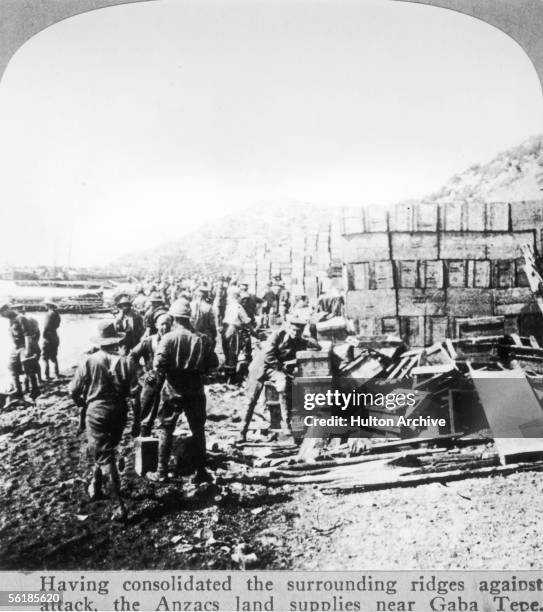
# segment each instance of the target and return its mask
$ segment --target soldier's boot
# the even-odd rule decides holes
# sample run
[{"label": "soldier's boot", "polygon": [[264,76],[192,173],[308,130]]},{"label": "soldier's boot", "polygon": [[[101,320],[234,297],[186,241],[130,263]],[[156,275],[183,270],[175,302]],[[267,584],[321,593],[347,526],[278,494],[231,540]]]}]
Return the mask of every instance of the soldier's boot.
[{"label": "soldier's boot", "polygon": [[281,436],[284,440],[286,438],[288,439],[292,438],[291,416],[286,394],[285,392],[279,392],[279,400],[281,416],[281,429],[282,427]]},{"label": "soldier's boot", "polygon": [[110,520],[124,521],[127,517],[127,511],[121,496],[120,478],[115,461],[103,466],[104,476],[109,482],[111,491],[115,501],[115,506]]},{"label": "soldier's boot", "polygon": [[156,472],[150,472],[146,474],[148,479],[155,482],[166,482],[168,479],[168,471],[169,461],[173,445],[173,431],[166,429],[160,429],[159,437],[158,458],[158,466]]},{"label": "soldier's boot", "polygon": [[95,466],[93,473],[91,482],[87,489],[90,500],[93,501],[101,497],[102,493],[102,474],[101,470],[99,466]]},{"label": "soldier's boot", "polygon": [[51,380],[50,373],[50,369],[49,360],[44,360],[44,370],[45,378],[48,382],[49,381]]},{"label": "soldier's boot", "polygon": [[58,359],[55,359],[54,362],[54,369],[55,377],[58,379],[60,376],[58,361]]}]

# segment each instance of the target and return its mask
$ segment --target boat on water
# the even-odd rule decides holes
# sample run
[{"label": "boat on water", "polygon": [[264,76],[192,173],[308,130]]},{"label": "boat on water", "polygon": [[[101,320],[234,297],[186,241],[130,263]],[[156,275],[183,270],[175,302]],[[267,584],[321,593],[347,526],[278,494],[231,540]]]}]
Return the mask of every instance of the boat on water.
[{"label": "boat on water", "polygon": [[110,289],[114,287],[115,285],[108,281],[107,282],[91,281],[72,281],[50,279],[46,280],[15,280],[14,282],[16,286],[23,287],[46,287],[68,289],[97,290],[106,288]]}]

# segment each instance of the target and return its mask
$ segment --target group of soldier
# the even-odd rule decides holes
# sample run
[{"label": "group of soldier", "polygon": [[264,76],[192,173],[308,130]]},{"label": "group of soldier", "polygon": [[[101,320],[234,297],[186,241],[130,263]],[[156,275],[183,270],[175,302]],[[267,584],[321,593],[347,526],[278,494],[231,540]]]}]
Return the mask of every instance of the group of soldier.
[{"label": "group of soldier", "polygon": [[53,365],[55,377],[59,377],[58,355],[59,341],[58,330],[61,323],[61,317],[53,299],[46,299],[43,304],[46,310],[43,328],[43,338],[37,320],[27,314],[22,304],[6,302],[0,305],[0,316],[9,320],[9,329],[13,345],[9,358],[8,367],[12,383],[11,401],[23,400],[25,391],[34,400],[40,395],[40,385],[43,381],[40,357],[43,361],[45,378],[50,381],[50,365]]},{"label": "group of soldier", "polygon": [[[134,413],[133,436],[149,436],[156,421],[158,425],[158,470],[146,475],[151,481],[164,482],[169,478],[169,466],[176,425],[180,415],[184,413],[192,434],[192,458],[195,468],[194,483],[198,484],[211,481],[211,476],[206,468],[206,399],[204,383],[207,374],[219,367],[217,340],[219,335],[226,372],[238,371],[239,362],[247,364],[252,360],[252,338],[264,329],[267,340],[252,366],[247,413],[240,439],[246,439],[253,411],[266,380],[273,383],[279,395],[283,433],[287,437],[291,435],[290,409],[287,395],[292,365],[299,350],[320,348],[310,322],[311,308],[306,296],[298,296],[293,307],[280,279],[274,279],[264,297],[258,298],[249,292],[247,284],[234,280],[218,282],[213,289],[205,281],[194,287],[180,286],[169,297],[155,287],[138,290],[135,299],[124,293],[116,298],[117,313],[115,318],[101,321],[91,349],[78,367],[69,386],[70,395],[80,410],[80,431],[85,431],[94,456],[94,467],[88,491],[91,500],[102,496],[104,484],[110,490],[116,503],[112,518],[121,520],[126,516],[116,459],[116,450],[126,425],[129,409]],[[10,364],[16,393],[23,393],[19,378],[24,372],[33,390],[39,347],[30,317],[7,304],[0,308],[0,314],[9,319],[14,350]],[[48,301],[42,353],[49,376],[48,362],[52,360],[58,377],[58,329],[60,318],[53,302]],[[340,299],[326,304],[328,316],[333,316]],[[270,332],[275,317],[280,317],[284,325]]]}]

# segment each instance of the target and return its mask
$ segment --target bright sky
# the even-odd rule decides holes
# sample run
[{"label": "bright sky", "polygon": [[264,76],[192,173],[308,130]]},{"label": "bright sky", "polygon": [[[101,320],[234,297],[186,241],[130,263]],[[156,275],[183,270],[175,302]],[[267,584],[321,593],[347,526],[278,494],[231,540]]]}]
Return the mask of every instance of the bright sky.
[{"label": "bright sky", "polygon": [[480,21],[453,12],[415,4],[373,0],[321,2],[298,0],[164,0],[95,11],[57,24],[27,42],[13,58],[0,85],[0,146],[2,221],[0,264],[101,264],[132,250],[151,247],[181,236],[212,217],[258,202],[285,198],[328,205],[381,204],[424,195],[437,189],[453,174],[481,162],[543,130],[543,101],[537,75],[523,49],[501,32]]}]

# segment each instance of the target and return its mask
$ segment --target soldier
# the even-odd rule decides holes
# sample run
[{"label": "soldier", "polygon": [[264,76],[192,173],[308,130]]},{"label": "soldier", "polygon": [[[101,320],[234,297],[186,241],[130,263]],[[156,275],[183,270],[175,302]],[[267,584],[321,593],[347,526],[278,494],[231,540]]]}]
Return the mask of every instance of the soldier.
[{"label": "soldier", "polygon": [[224,365],[232,380],[234,377],[238,367],[238,360],[240,353],[243,357],[242,363],[248,366],[251,360],[251,339],[252,321],[240,303],[240,298],[239,289],[231,289],[223,321],[222,340],[222,344],[225,361]]},{"label": "soldier", "polygon": [[9,303],[5,303],[0,306],[0,316],[9,320],[9,331],[11,335],[14,346],[10,355],[8,367],[11,375],[13,388],[13,399],[24,399],[23,390],[20,379],[21,375],[26,374],[31,386],[31,398],[34,399],[40,394],[39,388],[37,370],[35,366],[37,359],[36,338],[36,330],[34,325],[22,314],[17,312],[14,306]]},{"label": "soldier", "polygon": [[105,320],[98,324],[98,334],[93,340],[93,344],[99,350],[87,356],[79,366],[69,386],[69,391],[74,403],[81,408],[80,421],[80,431],[86,429],[89,446],[93,450],[95,463],[91,482],[88,488],[89,498],[93,500],[100,497],[103,478],[109,480],[116,504],[112,517],[113,520],[124,520],[126,516],[126,509],[121,496],[119,475],[117,469],[115,451],[121,440],[123,431],[127,421],[128,399],[134,397],[138,392],[136,372],[132,360],[119,355],[119,344],[124,338],[124,334],[117,331],[113,322]]},{"label": "soldier", "polygon": [[49,362],[53,362],[55,376],[58,380],[59,376],[58,355],[59,342],[58,329],[62,321],[55,302],[51,298],[43,301],[47,309],[44,321],[42,351],[42,356],[44,363],[45,380],[51,380],[50,375],[50,369]]},{"label": "soldier", "polygon": [[[174,322],[172,331],[164,335],[159,344],[154,359],[154,371],[148,374],[142,391],[142,412],[150,415],[157,392],[161,394],[158,415],[160,426],[158,471],[147,475],[149,479],[162,482],[168,479],[168,466],[173,443],[173,433],[180,414],[184,412],[192,433],[194,445],[196,472],[193,483],[209,482],[211,478],[205,467],[206,459],[205,425],[206,417],[206,400],[203,379],[205,373],[218,366],[218,360],[208,337],[195,332],[190,322],[191,314],[190,302],[184,298],[180,298],[171,305],[169,312]],[[141,435],[150,435],[152,420],[141,427]]]},{"label": "soldier", "polygon": [[191,321],[195,331],[206,335],[210,340],[214,348],[216,341],[217,331],[214,312],[212,307],[207,300],[209,296],[209,288],[205,285],[200,285],[195,292],[194,298],[191,303],[191,313],[192,311]]},{"label": "soldier", "polygon": [[116,330],[124,335],[124,339],[121,344],[121,350],[124,355],[128,355],[131,349],[137,345],[144,332],[143,318],[132,308],[132,301],[128,295],[121,295],[117,301],[120,311],[115,320],[115,326]]},{"label": "soldier", "polygon": [[[158,347],[159,343],[163,336],[171,330],[172,323],[172,319],[170,315],[161,313],[156,318],[155,325],[157,329],[157,333],[150,336],[143,337],[136,347],[134,347],[130,353],[130,357],[134,362],[137,367],[140,363],[143,357],[145,373],[153,371],[153,363]],[[142,413],[140,408],[139,395],[136,402],[133,434],[137,435],[143,426],[145,431],[149,431],[156,417],[159,403],[159,394],[156,394],[155,402],[145,407],[151,412],[146,413]],[[144,384],[145,375],[141,380],[141,388]]]},{"label": "soldier", "polygon": [[270,336],[263,350],[262,358],[258,363],[258,369],[253,374],[252,378],[254,382],[253,387],[250,391],[250,397],[244,425],[241,435],[241,440],[245,442],[250,422],[265,382],[269,381],[273,383],[279,395],[283,433],[288,436],[292,435],[291,422],[291,412],[287,396],[287,387],[292,377],[289,370],[295,363],[297,352],[309,349],[320,350],[320,344],[313,338],[302,335],[308,320],[298,318],[294,315],[290,315],[285,325]]},{"label": "soldier", "polygon": [[146,335],[152,335],[158,333],[155,324],[155,320],[159,313],[167,313],[162,296],[157,292],[153,292],[149,299],[149,305],[144,316],[144,326]]}]

